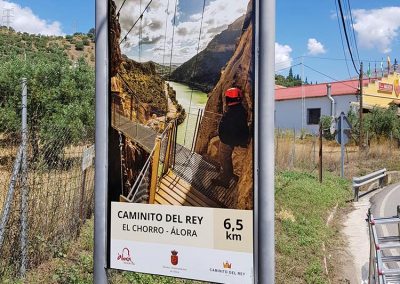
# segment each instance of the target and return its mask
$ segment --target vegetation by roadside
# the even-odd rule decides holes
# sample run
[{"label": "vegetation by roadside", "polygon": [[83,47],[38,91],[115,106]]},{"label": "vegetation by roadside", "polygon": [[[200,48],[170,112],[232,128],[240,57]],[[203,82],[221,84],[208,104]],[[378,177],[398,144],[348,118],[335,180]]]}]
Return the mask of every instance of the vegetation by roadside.
[{"label": "vegetation by roadside", "polygon": [[276,175],[275,202],[276,270],[276,283],[329,283],[329,275],[326,275],[323,261],[324,257],[324,246],[332,244],[330,240],[340,238],[339,232],[335,229],[326,225],[327,218],[334,207],[338,205],[339,209],[345,207],[345,201],[351,198],[350,184],[347,180],[341,179],[329,173],[325,173],[323,184],[318,183],[317,175],[292,171],[284,171]]},{"label": "vegetation by roadside", "polygon": [[[328,283],[331,275],[326,275],[324,263],[324,245],[327,251],[331,251],[330,246],[339,244],[335,240],[340,239],[340,234],[336,227],[326,226],[326,221],[333,208],[338,204],[339,211],[345,207],[345,201],[351,198],[350,182],[329,173],[325,173],[323,184],[319,183],[316,175],[292,171],[284,171],[277,174],[275,195],[276,199],[275,217],[276,253],[276,283]],[[55,283],[59,284],[68,283],[84,284],[93,282],[93,220],[88,220],[79,238],[54,255],[53,259],[43,264],[36,269],[31,270],[24,281],[16,281],[3,279],[2,283]],[[126,284],[131,283],[169,283],[173,284],[190,283],[202,283],[197,281],[175,279],[170,277],[166,277],[116,271],[110,270],[109,275],[110,283]],[[334,270],[334,266],[328,257],[328,268]]]},{"label": "vegetation by roadside", "polygon": [[[40,284],[93,284],[93,253],[94,225],[93,219],[87,221],[82,230],[81,234],[77,240],[66,245],[64,250],[57,252],[50,261],[44,263],[37,268],[30,271],[24,280],[6,279],[0,279],[0,282],[6,284]],[[109,283],[128,284],[147,284],[151,283],[164,284],[185,284],[183,283],[197,284],[204,283],[196,281],[176,279],[171,277],[167,277],[128,272],[124,272],[113,270],[109,270]]]}]

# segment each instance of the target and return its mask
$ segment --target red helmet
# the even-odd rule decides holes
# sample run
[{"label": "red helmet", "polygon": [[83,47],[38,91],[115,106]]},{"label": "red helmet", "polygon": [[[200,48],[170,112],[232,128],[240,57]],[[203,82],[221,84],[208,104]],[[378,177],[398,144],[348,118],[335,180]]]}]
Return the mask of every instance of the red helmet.
[{"label": "red helmet", "polygon": [[235,87],[233,88],[229,88],[229,89],[225,91],[225,97],[235,99],[241,99],[242,97],[242,93],[240,89]]}]

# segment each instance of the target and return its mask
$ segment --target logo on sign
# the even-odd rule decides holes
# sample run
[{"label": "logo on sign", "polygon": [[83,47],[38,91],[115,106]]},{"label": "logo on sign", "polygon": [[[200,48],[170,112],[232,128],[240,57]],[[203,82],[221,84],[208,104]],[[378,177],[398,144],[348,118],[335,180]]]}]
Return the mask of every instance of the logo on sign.
[{"label": "logo on sign", "polygon": [[[222,268],[221,266],[218,268],[211,268],[209,269],[210,271],[211,272],[228,275],[241,276],[245,276],[246,274],[246,272],[238,270],[232,269],[232,263],[226,260],[222,262]],[[241,266],[237,264],[236,269],[237,267],[237,266]]]},{"label": "logo on sign", "polygon": [[226,269],[231,269],[232,265],[232,263],[230,263],[227,261],[225,262],[223,262],[223,268]]},{"label": "logo on sign", "polygon": [[117,260],[126,264],[134,264],[132,260],[132,258],[130,254],[130,250],[128,248],[124,248],[121,253],[122,254],[118,253]]},{"label": "logo on sign", "polygon": [[380,82],[379,83],[379,91],[384,92],[392,93],[393,91],[393,85],[391,84]]},{"label": "logo on sign", "polygon": [[176,265],[178,264],[178,252],[176,250],[172,250],[174,251],[171,251],[171,264],[175,266]]}]

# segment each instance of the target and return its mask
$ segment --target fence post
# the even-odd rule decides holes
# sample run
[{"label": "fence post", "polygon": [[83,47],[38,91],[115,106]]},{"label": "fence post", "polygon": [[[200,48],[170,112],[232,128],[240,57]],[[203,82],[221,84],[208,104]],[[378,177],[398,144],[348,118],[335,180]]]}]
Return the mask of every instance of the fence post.
[{"label": "fence post", "polygon": [[152,165],[151,180],[150,189],[149,204],[154,204],[156,191],[158,178],[158,172],[160,153],[161,137],[157,136],[155,143],[155,148],[154,153],[152,159]]},{"label": "fence post", "polygon": [[20,145],[16,158],[15,162],[14,162],[12,174],[7,194],[6,199],[4,202],[4,204],[1,216],[0,225],[0,247],[1,249],[2,245],[4,239],[6,226],[8,221],[9,215],[11,209],[14,192],[18,174],[20,170],[22,155],[22,148]]},{"label": "fence post", "polygon": [[21,257],[20,276],[24,277],[26,272],[27,254],[27,244],[28,226],[27,222],[28,202],[28,196],[27,173],[28,175],[27,166],[27,139],[28,141],[27,132],[27,81],[25,77],[22,80],[22,162],[21,169],[22,173],[21,178],[21,187],[22,191],[21,196],[21,234],[20,238],[21,246]]},{"label": "fence post", "polygon": [[[84,168],[82,174],[81,194],[80,199],[80,225],[83,225],[84,223],[85,218],[84,209],[84,202],[86,182],[87,170],[88,169]],[[85,150],[84,149],[83,155],[85,154]],[[84,148],[87,149],[87,147]]]},{"label": "fence post", "polygon": [[296,160],[295,155],[296,139],[296,130],[294,127],[293,132],[293,141],[292,156],[292,161],[291,168],[294,168],[295,166],[295,158]]}]

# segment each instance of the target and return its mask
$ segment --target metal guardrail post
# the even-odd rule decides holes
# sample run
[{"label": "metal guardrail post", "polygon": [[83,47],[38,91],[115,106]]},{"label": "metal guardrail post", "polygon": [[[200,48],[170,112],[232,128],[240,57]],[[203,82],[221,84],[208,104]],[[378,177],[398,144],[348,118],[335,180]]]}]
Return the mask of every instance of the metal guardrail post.
[{"label": "metal guardrail post", "polygon": [[151,180],[150,189],[149,204],[154,204],[156,191],[158,179],[158,171],[160,156],[161,137],[157,136],[155,143],[155,148],[154,153],[152,159],[152,163]]},{"label": "metal guardrail post", "polygon": [[[400,218],[400,205],[398,205],[397,208],[397,217]],[[400,222],[398,225],[398,235],[400,238]]]},{"label": "metal guardrail post", "polygon": [[354,188],[354,201],[358,201],[359,199],[359,187],[357,186],[352,187]]}]

